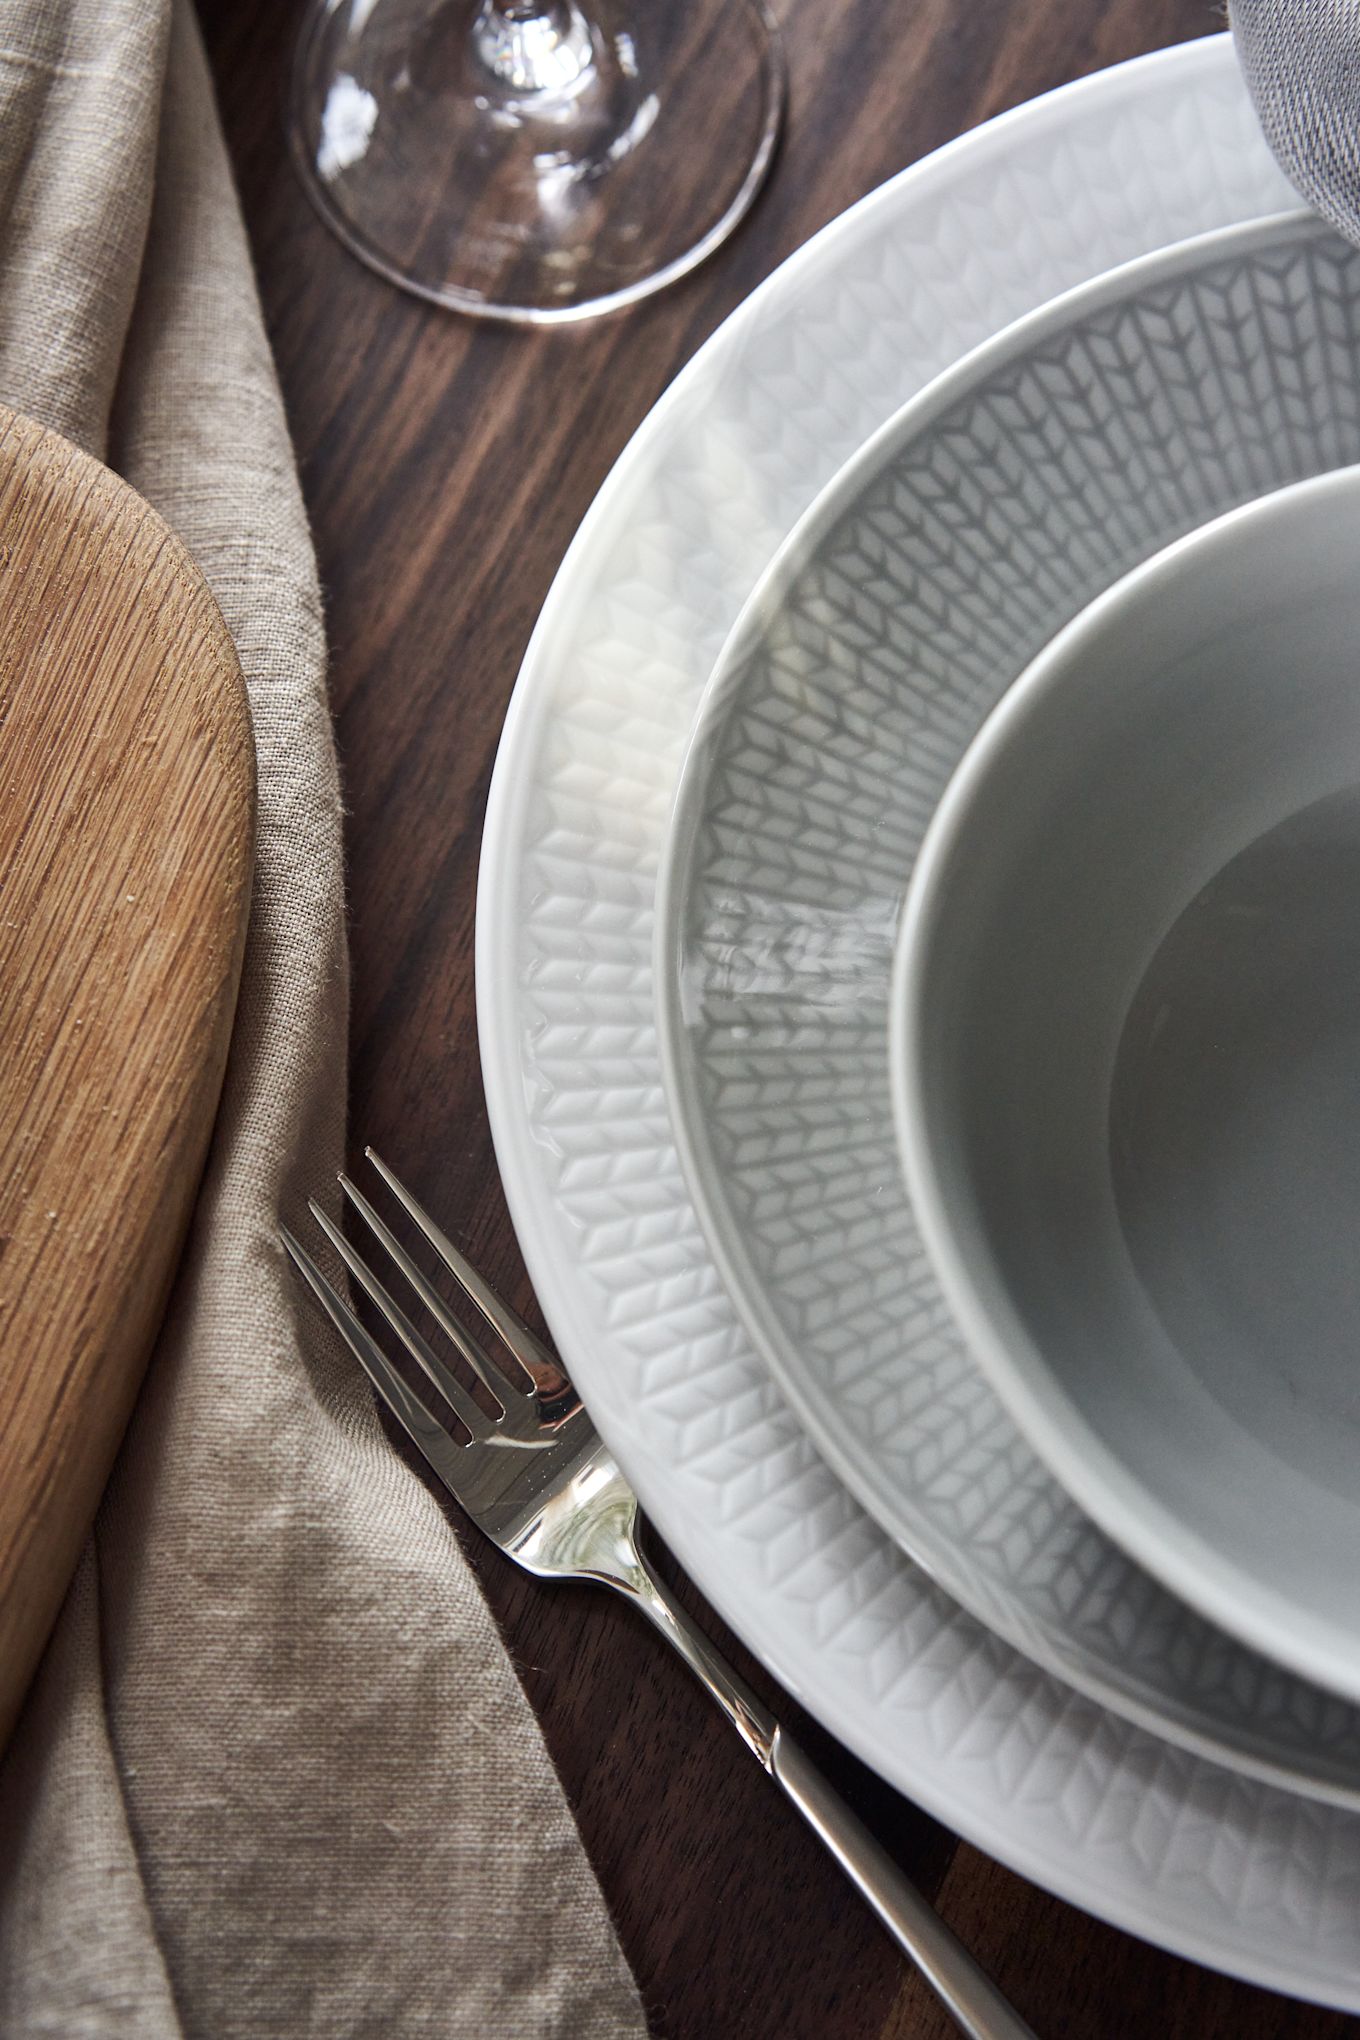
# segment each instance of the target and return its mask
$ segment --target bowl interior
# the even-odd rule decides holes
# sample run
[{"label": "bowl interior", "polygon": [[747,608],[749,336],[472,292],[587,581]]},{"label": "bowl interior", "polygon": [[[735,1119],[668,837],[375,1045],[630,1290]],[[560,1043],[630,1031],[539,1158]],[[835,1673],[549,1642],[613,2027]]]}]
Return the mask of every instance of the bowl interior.
[{"label": "bowl interior", "polygon": [[[1109,1532],[1206,1613],[1322,1680],[1360,1688],[1360,1364],[1360,474],[1353,470],[1283,491],[1174,546],[1094,605],[1017,682],[967,755],[925,840],[902,925],[895,1030],[899,1126],[911,1197],[946,1289],[984,1367],[1051,1468]],[[1337,1623],[1355,1631],[1354,1667],[1336,1665]]]}]

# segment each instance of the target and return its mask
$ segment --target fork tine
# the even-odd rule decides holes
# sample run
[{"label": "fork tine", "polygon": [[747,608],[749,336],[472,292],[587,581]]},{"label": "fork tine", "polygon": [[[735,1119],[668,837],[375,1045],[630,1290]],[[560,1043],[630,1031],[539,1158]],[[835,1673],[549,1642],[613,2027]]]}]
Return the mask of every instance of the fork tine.
[{"label": "fork tine", "polygon": [[445,1485],[456,1494],[458,1481],[458,1462],[463,1450],[414,1390],[393,1367],[306,1250],[285,1226],[279,1225],[279,1234],[285,1249],[316,1300],[370,1380],[374,1390]]},{"label": "fork tine", "polygon": [[483,1317],[490,1323],[541,1399],[555,1400],[574,1393],[561,1365],[517,1314],[499,1299],[370,1145],[363,1152]]},{"label": "fork tine", "polygon": [[507,1435],[476,1403],[453,1374],[447,1369],[342,1233],[315,1200],[309,1200],[309,1208],[330,1243],[406,1349],[446,1400],[477,1443],[499,1446],[522,1446],[524,1441]]},{"label": "fork tine", "polygon": [[492,1394],[502,1399],[508,1386],[517,1394],[529,1394],[533,1384],[519,1377],[511,1380],[474,1337],[461,1326],[441,1296],[364,1195],[343,1172],[338,1179],[345,1196],[370,1229],[454,1346]]}]

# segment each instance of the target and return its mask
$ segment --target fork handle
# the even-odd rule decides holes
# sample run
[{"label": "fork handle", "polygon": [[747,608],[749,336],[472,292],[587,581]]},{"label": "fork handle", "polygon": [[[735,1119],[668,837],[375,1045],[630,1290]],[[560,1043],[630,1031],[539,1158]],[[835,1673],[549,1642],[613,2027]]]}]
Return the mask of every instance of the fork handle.
[{"label": "fork handle", "polygon": [[969,2040],[1036,2040],[1031,2028],[1021,2019],[978,1963],[786,1731],[776,1726],[770,1757],[769,1771],[876,1914],[885,1929],[922,1972]]},{"label": "fork handle", "polygon": [[631,1597],[681,1656],[868,1903],[888,1933],[929,1982],[969,2040],[1035,2040],[1035,2036],[959,1940],[786,1731],[697,1627],[639,1552],[629,1552],[635,1560],[626,1579],[615,1576],[607,1580]]}]

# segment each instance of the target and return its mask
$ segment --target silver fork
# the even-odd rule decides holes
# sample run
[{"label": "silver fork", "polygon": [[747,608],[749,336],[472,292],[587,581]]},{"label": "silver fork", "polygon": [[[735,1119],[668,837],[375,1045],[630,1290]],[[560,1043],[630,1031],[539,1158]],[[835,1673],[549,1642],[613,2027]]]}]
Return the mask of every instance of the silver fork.
[{"label": "silver fork", "polygon": [[651,1572],[636,1540],[637,1499],[600,1438],[559,1362],[487,1285],[370,1147],[365,1155],[463,1292],[497,1336],[503,1351],[496,1357],[468,1333],[361,1191],[342,1173],[343,1194],[488,1393],[499,1414],[489,1415],[419,1332],[344,1235],[313,1199],[309,1208],[327,1240],[468,1435],[460,1439],[435,1404],[399,1373],[304,1247],[283,1227],[282,1242],[312,1293],[366,1372],[377,1393],[461,1507],[506,1555],[540,1578],[596,1581],[631,1599],[686,1661],[760,1762],[828,1848],[905,1954],[916,1964],[971,2040],[1034,2040],[1034,2036],[963,1946],[754,1693],[691,1622],[666,1585]]}]

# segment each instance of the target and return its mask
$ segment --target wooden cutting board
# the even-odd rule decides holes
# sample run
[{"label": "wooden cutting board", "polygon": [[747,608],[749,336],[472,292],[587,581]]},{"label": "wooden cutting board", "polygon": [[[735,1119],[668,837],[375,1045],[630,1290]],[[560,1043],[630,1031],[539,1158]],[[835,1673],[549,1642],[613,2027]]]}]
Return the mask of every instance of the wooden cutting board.
[{"label": "wooden cutting board", "polygon": [[124,1427],[166,1302],[218,1104],[244,943],[253,850],[254,752],[241,668],[218,608],[182,544],[133,489],[69,443],[0,407],[0,1746],[8,1734],[62,1598]]}]

